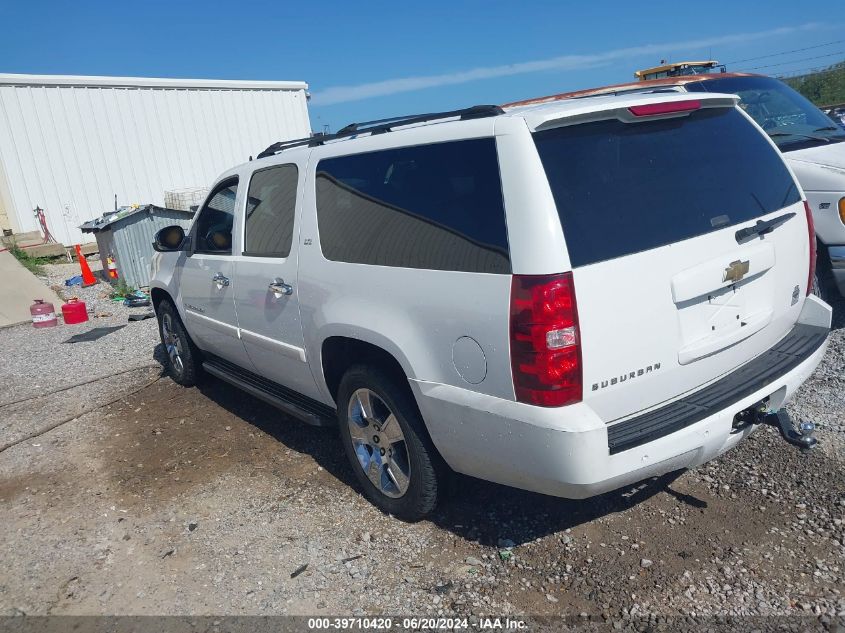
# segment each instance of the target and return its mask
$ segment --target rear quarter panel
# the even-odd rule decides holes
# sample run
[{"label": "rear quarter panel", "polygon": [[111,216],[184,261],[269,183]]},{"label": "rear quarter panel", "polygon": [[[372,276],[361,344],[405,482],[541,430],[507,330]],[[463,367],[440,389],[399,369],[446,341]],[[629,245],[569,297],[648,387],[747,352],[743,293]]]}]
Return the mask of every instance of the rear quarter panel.
[{"label": "rear quarter panel", "polygon": [[[298,281],[301,313],[307,351],[316,379],[328,403],[332,401],[323,376],[320,352],[324,341],[331,336],[345,336],[377,345],[395,356],[409,379],[452,385],[504,398],[513,398],[508,339],[510,275],[474,273],[381,266],[330,261],[322,254],[316,210],[315,176],[320,159],[394,147],[493,136],[493,120],[479,120],[456,123],[445,123],[354,140],[329,144],[313,149],[305,186]],[[472,337],[483,351],[486,374],[479,384],[470,384],[457,372],[453,359],[453,346],[460,337]]]}]

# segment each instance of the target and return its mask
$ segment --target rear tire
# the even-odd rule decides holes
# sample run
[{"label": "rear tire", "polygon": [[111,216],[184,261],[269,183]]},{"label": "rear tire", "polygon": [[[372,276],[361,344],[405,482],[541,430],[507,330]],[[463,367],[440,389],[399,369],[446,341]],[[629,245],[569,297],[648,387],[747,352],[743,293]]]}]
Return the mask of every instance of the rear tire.
[{"label": "rear tire", "polygon": [[418,521],[434,510],[445,485],[447,470],[429,437],[411,393],[383,371],[363,364],[351,367],[342,378],[338,391],[338,416],[341,440],[356,477],[368,499],[382,511],[407,521]]},{"label": "rear tire", "polygon": [[202,370],[199,351],[191,340],[174,305],[168,300],[162,300],[156,310],[161,340],[167,354],[166,366],[167,372],[176,383],[187,387],[194,386],[202,376]]}]

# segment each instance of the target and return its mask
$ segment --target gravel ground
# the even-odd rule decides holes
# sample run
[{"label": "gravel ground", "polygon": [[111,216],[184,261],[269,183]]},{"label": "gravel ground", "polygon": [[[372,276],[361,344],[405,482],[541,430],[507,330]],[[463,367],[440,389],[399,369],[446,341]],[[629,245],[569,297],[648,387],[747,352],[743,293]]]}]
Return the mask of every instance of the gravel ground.
[{"label": "gravel ground", "polygon": [[[839,301],[828,355],[788,408],[796,418],[817,421],[821,447],[807,456],[785,445],[769,427],[760,430],[738,448],[694,471],[677,473],[585,501],[565,501],[457,476],[452,495],[430,520],[410,525],[378,513],[360,494],[334,431],[304,426],[213,378],[198,388],[184,390],[148,367],[0,410],[0,443],[20,441],[0,454],[0,552],[0,614],[360,614],[465,615],[471,619],[487,615],[626,617],[806,615],[817,624],[845,616],[845,451],[845,301]],[[96,309],[113,312],[88,324],[37,331],[26,326],[0,331],[0,404],[97,375],[150,363],[157,345],[154,321],[134,322],[95,343],[60,344],[76,328],[125,323],[126,315],[93,293],[84,296]],[[22,442],[37,426],[77,413],[81,404],[117,401]]]},{"label": "gravel ground", "polygon": [[[79,273],[79,266],[75,263],[45,265],[42,279],[64,299],[76,297],[85,302],[89,312],[89,322],[66,326],[59,317],[59,326],[53,328],[33,329],[30,324],[0,329],[0,374],[2,381],[0,388],[0,403],[37,395],[88,379],[118,372],[134,367],[147,366],[154,362],[152,351],[159,340],[155,319],[128,322],[128,315],[150,312],[152,307],[129,308],[110,299],[112,288],[105,280],[88,288],[64,287],[64,280]],[[125,326],[110,333],[99,341],[64,344],[71,336],[97,328]],[[95,400],[104,391],[111,391],[113,385],[91,385],[90,399]],[[97,277],[101,275],[101,265],[98,258],[89,260],[89,264]],[[0,428],[7,427],[5,418],[0,424]],[[61,416],[61,410],[48,406]],[[62,306],[55,306],[58,315]],[[26,415],[25,407],[21,415]]]}]

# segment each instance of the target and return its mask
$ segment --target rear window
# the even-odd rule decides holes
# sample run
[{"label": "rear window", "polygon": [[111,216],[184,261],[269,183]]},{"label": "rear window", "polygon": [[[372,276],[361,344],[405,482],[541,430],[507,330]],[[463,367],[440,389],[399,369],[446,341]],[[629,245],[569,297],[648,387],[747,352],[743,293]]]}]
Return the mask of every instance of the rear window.
[{"label": "rear window", "polygon": [[316,203],[321,245],[324,256],[333,261],[411,268],[492,273],[510,273],[504,208],[495,142],[491,137],[392,149],[321,160],[317,166]]},{"label": "rear window", "polygon": [[735,108],[704,108],[682,118],[632,123],[610,120],[564,127],[534,133],[534,139],[552,190],[565,235],[572,265],[581,266],[632,254],[693,237],[756,218],[799,201],[799,193],[778,152],[767,141]]}]

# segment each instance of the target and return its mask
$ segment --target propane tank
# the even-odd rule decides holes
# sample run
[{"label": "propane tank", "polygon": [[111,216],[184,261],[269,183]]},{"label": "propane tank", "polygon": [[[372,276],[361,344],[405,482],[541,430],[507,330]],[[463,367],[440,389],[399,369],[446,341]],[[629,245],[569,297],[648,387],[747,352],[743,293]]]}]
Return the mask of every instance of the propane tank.
[{"label": "propane tank", "polygon": [[70,298],[67,303],[63,304],[61,308],[65,324],[76,324],[88,321],[88,316],[86,304],[77,298]]},{"label": "propane tank", "polygon": [[57,318],[55,313],[55,309],[52,303],[46,302],[42,299],[35,299],[33,304],[30,306],[30,310],[33,326],[37,328],[55,327],[58,323]]}]

